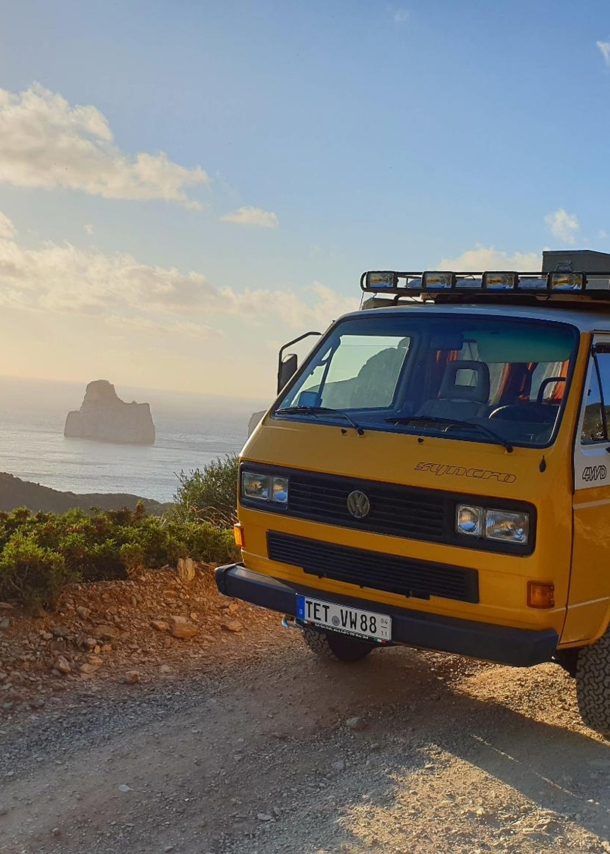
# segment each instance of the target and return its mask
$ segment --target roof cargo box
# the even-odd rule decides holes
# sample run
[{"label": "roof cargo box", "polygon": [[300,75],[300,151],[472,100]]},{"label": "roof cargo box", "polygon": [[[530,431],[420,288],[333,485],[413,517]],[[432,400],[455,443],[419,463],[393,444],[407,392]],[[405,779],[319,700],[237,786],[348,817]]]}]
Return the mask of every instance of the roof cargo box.
[{"label": "roof cargo box", "polygon": [[552,251],[543,251],[543,257],[542,272],[582,272],[589,273],[602,272],[606,273],[610,271],[610,254],[591,250],[554,250]]}]

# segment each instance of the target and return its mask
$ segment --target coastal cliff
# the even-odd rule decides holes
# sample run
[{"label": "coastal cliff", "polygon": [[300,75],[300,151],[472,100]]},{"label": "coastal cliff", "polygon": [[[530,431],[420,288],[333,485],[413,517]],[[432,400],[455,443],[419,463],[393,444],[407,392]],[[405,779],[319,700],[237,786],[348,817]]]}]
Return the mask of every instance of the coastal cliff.
[{"label": "coastal cliff", "polygon": [[68,438],[78,438],[125,444],[152,445],[155,441],[155,430],[149,403],[124,402],[117,396],[114,386],[106,380],[99,380],[88,383],[80,410],[69,412],[65,424],[64,435]]},{"label": "coastal cliff", "polygon": [[33,482],[26,481],[7,473],[0,472],[0,512],[9,512],[18,507],[26,507],[33,512],[42,512],[63,513],[75,508],[88,511],[95,507],[105,510],[135,509],[138,502],[142,501],[149,515],[161,515],[172,505],[126,493],[99,493],[79,494],[59,491]]}]

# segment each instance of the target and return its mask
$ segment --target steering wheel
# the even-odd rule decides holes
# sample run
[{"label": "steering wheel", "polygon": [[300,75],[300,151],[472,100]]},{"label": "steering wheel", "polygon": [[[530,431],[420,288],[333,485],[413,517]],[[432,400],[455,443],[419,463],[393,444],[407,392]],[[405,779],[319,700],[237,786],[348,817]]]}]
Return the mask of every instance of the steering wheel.
[{"label": "steering wheel", "polygon": [[[490,413],[489,418],[497,418],[503,420],[520,422],[551,423],[552,419],[548,419],[549,409],[544,403],[539,405],[525,404],[508,404],[497,408]],[[544,411],[540,410],[539,406],[543,407]],[[552,412],[553,416],[556,413]]]}]

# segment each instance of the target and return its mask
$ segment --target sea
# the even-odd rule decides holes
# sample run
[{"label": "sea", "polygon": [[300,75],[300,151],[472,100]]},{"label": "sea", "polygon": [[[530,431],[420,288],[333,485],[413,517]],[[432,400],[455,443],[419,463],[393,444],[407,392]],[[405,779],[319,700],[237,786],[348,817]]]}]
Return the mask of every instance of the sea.
[{"label": "sea", "polygon": [[67,411],[80,408],[86,384],[0,377],[0,471],[59,490],[80,493],[129,493],[164,502],[172,501],[179,483],[177,474],[201,468],[211,460],[241,451],[247,437],[248,420],[253,412],[267,408],[270,401],[187,395],[157,390],[115,386],[118,396],[124,400],[150,403],[156,430],[156,443],[152,446],[133,446],[65,438],[63,432]]}]

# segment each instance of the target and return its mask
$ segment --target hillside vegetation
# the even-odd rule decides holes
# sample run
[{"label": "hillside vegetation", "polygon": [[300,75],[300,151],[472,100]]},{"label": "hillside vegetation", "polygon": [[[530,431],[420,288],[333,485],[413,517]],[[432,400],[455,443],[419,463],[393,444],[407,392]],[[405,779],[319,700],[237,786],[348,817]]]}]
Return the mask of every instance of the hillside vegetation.
[{"label": "hillside vegetation", "polygon": [[175,503],[170,513],[174,519],[184,522],[207,521],[219,527],[231,527],[236,520],[236,493],[238,474],[238,459],[236,455],[226,455],[223,459],[219,458],[210,462],[201,470],[197,469],[187,473],[183,471],[178,476],[179,486],[174,498]]},{"label": "hillside vegetation", "polygon": [[151,515],[160,515],[172,505],[126,493],[93,493],[81,494],[56,490],[33,482],[23,480],[11,474],[0,472],[0,511],[9,512],[18,508],[24,507],[34,512],[57,513],[64,513],[72,509],[89,510],[94,507],[104,510],[118,510],[126,507],[133,510],[140,501]]},{"label": "hillside vegetation", "polygon": [[236,458],[213,461],[203,469],[180,475],[180,485],[173,509],[162,517],[148,515],[142,502],[132,509],[86,511],[74,508],[63,514],[39,512],[35,513],[24,507],[0,514],[0,600],[12,601],[28,607],[52,606],[60,589],[68,583],[123,578],[139,567],[156,568],[175,563],[181,557],[190,557],[197,561],[220,563],[234,559],[237,555],[229,525],[235,510]]}]

